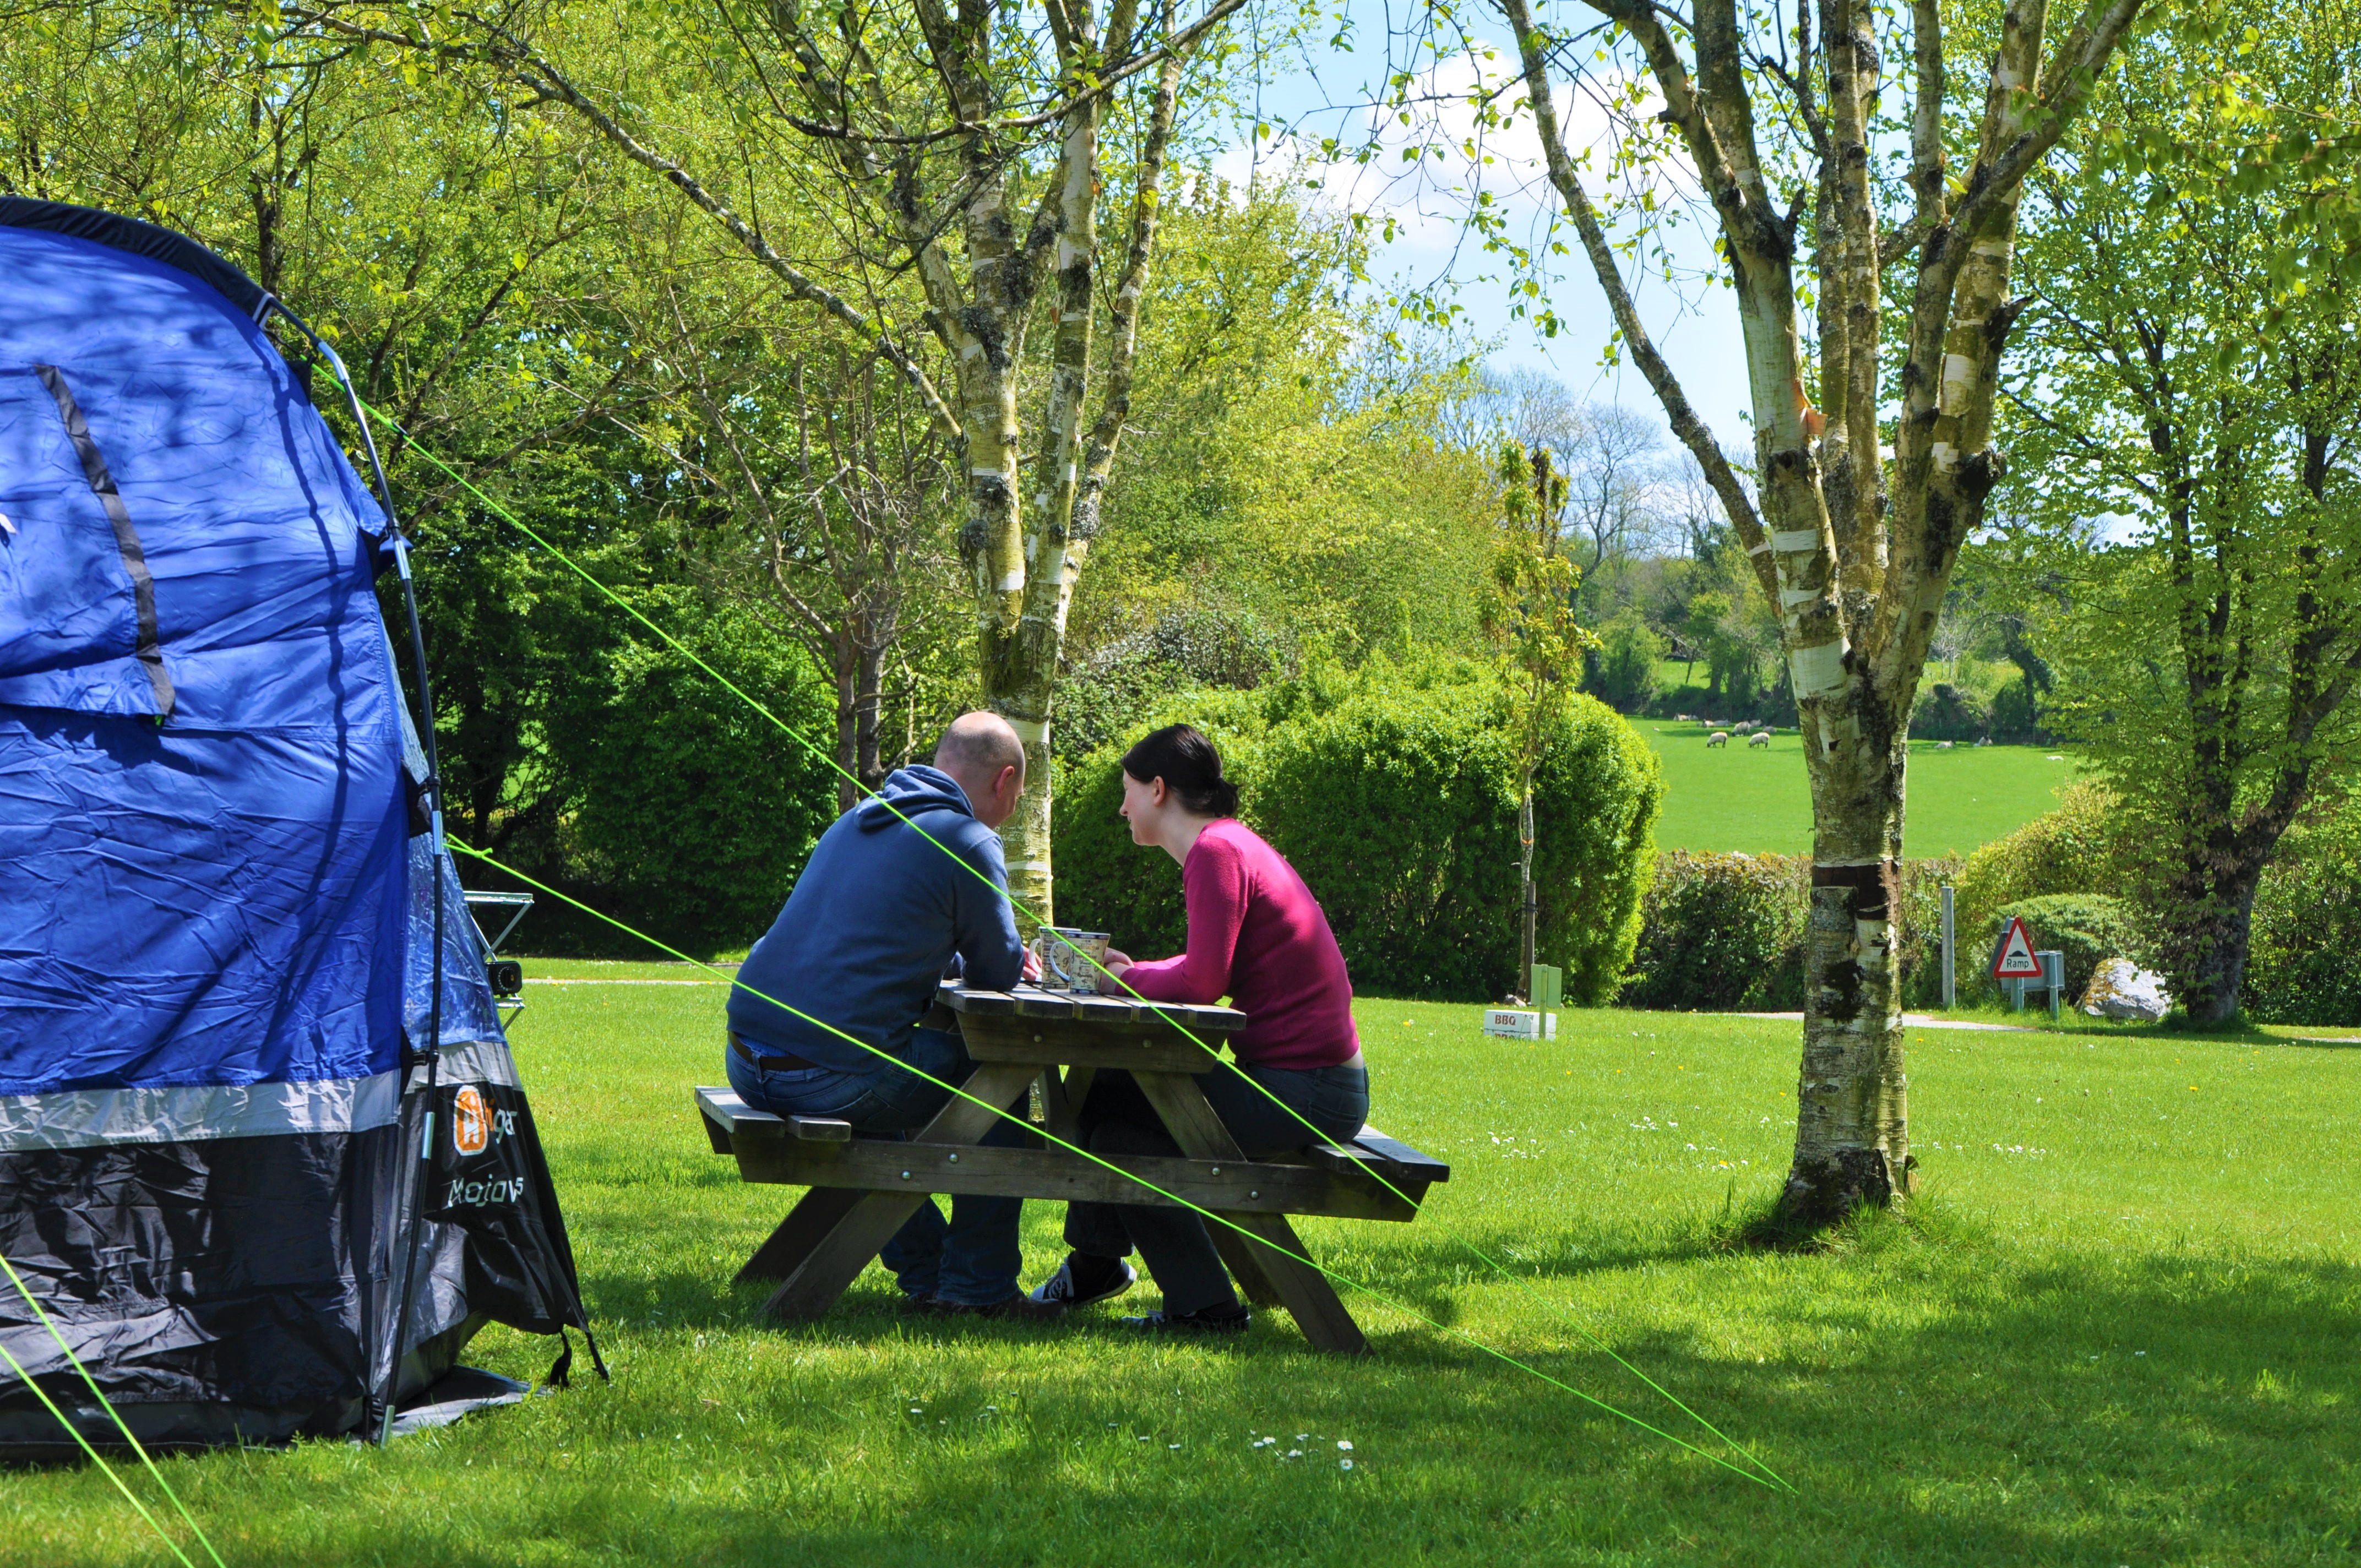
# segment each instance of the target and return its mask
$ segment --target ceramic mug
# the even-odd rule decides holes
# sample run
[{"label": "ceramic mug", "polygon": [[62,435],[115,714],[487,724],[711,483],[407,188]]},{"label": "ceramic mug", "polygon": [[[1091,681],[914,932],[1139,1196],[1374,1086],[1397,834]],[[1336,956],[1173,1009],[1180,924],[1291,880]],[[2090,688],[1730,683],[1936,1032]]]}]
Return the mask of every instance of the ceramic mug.
[{"label": "ceramic mug", "polygon": [[1102,968],[1109,947],[1110,934],[1066,927],[1043,927],[1037,933],[1035,951],[1041,969],[1040,988],[1079,994],[1098,994],[1105,977]]}]

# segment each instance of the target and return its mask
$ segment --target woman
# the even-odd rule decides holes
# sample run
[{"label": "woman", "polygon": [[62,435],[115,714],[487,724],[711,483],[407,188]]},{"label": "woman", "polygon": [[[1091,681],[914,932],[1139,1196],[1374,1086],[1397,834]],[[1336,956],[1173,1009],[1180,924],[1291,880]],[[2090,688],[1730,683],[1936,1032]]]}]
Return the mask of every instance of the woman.
[{"label": "woman", "polygon": [[[1187,950],[1179,957],[1144,963],[1110,950],[1106,966],[1130,991],[1149,1001],[1210,1005],[1228,994],[1248,1023],[1231,1043],[1236,1059],[1196,1080],[1247,1158],[1356,1136],[1369,1110],[1368,1080],[1350,1008],[1352,992],[1343,956],[1319,905],[1285,859],[1235,817],[1238,797],[1211,741],[1189,725],[1173,725],[1145,737],[1123,758],[1124,815],[1136,844],[1160,847],[1181,865],[1188,925]],[[1248,1322],[1201,1217],[1186,1209],[1071,1203],[1065,1231],[1071,1256],[1031,1297],[1045,1305],[1078,1307],[1119,1294],[1137,1277],[1125,1257],[1136,1245],[1164,1294],[1163,1310],[1125,1321],[1149,1329],[1239,1330]],[[1127,1073],[1100,1072],[1080,1118],[1090,1149],[1105,1154],[1176,1154],[1180,1150]]]}]

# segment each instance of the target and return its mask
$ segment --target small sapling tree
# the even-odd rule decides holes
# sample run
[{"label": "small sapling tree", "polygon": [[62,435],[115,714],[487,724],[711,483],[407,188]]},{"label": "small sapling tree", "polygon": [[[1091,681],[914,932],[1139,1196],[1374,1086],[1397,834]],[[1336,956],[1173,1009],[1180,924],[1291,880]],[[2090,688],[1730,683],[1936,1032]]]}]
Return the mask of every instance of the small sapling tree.
[{"label": "small sapling tree", "polygon": [[1567,501],[1567,482],[1554,471],[1549,451],[1511,441],[1503,445],[1500,466],[1503,521],[1492,564],[1490,591],[1481,610],[1484,628],[1500,647],[1511,669],[1520,730],[1519,810],[1521,911],[1520,984],[1527,1000],[1532,996],[1539,898],[1533,877],[1535,844],[1532,779],[1551,728],[1563,720],[1586,652],[1598,641],[1576,623],[1575,607],[1581,575],[1560,547],[1560,520]]}]

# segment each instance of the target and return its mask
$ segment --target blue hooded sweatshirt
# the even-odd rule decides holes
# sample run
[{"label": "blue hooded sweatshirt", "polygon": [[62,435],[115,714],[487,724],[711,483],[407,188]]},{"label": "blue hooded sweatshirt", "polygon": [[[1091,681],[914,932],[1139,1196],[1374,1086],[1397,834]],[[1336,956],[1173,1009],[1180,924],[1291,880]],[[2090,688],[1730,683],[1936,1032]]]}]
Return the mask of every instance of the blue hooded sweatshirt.
[{"label": "blue hooded sweatshirt", "polygon": [[730,1028],[761,1054],[791,1054],[840,1071],[869,1071],[882,1065],[878,1058],[749,992],[747,987],[820,1019],[895,1057],[904,1057],[954,952],[969,985],[1005,990],[1019,979],[1024,956],[1008,898],[1001,840],[977,819],[959,783],[932,766],[911,765],[891,774],[879,795],[845,813],[823,834],[781,914],[742,965],[727,1007]]}]

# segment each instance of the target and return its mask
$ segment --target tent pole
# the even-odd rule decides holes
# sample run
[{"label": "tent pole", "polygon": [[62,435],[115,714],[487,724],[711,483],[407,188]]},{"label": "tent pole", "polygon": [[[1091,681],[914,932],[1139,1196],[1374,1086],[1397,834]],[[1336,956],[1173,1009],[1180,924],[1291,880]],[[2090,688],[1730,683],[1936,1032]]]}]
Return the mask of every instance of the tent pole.
[{"label": "tent pole", "polygon": [[378,1442],[380,1448],[389,1443],[395,1414],[403,1343],[414,1307],[415,1276],[425,1200],[434,1160],[444,973],[444,837],[438,762],[434,735],[431,690],[407,543],[396,528],[392,533],[397,566],[402,587],[424,718],[419,728],[427,760],[432,877],[432,975],[425,1047],[421,1054],[405,1049],[401,1064],[405,1089],[413,1057],[422,1054],[426,1069],[425,1107],[412,1193],[400,1306],[396,1320]]},{"label": "tent pole", "polygon": [[411,1048],[407,1040],[400,1062],[403,1102],[407,1100],[411,1070],[421,1062],[426,1067],[425,1109],[411,1192],[400,1298],[376,1442],[381,1448],[390,1441],[404,1342],[414,1308],[416,1266],[434,1146],[435,1094],[438,1090],[445,932],[443,797],[431,682],[406,538],[401,530],[379,454],[363,406],[344,364],[332,347],[274,296],[258,313],[258,320],[273,312],[291,324],[328,364],[345,391],[370,466],[402,591],[418,691],[418,734],[426,759],[432,894],[432,959],[426,1041],[423,1049]]}]

